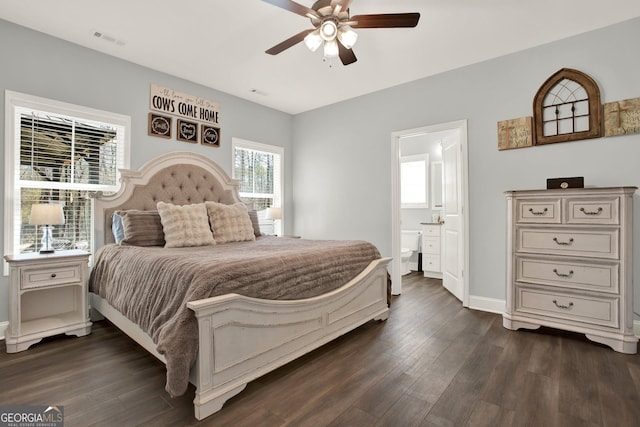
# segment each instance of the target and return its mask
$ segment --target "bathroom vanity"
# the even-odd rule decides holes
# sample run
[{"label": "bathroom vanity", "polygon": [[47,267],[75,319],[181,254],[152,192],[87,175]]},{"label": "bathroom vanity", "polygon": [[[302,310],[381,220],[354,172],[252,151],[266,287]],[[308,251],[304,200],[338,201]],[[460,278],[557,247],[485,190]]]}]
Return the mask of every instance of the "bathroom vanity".
[{"label": "bathroom vanity", "polygon": [[435,278],[442,279],[442,239],[442,223],[425,222],[420,224],[422,225],[422,267],[424,277]]}]

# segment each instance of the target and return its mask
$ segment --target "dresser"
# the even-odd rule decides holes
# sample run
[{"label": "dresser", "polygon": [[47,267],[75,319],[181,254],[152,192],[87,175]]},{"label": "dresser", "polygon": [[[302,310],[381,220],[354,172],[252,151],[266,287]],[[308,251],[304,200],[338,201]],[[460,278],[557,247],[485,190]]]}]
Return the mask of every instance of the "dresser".
[{"label": "dresser", "polygon": [[442,279],[441,257],[442,247],[442,235],[441,231],[442,225],[439,223],[421,223],[422,227],[421,247],[422,259],[422,267],[424,277],[437,278]]},{"label": "dresser", "polygon": [[87,290],[89,253],[76,250],[71,251],[57,251],[51,254],[30,253],[4,256],[9,265],[9,324],[6,334],[6,353],[13,353],[25,350],[45,337],[64,333],[68,335],[84,336],[90,333],[92,324],[88,315],[88,294]]},{"label": "dresser", "polygon": [[503,327],[514,330],[521,328],[534,329],[544,326],[584,333],[590,340],[607,345],[619,352],[633,354],[637,351],[637,339],[633,333],[633,270],[632,241],[633,197],[636,187],[511,191],[506,193],[508,211],[507,252],[507,292],[506,311],[503,316]]}]

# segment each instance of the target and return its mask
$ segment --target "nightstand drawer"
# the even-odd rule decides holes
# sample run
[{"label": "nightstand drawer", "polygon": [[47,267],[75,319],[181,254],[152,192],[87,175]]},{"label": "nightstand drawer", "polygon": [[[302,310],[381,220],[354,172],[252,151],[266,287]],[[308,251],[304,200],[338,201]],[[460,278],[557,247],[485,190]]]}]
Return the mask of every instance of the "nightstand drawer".
[{"label": "nightstand drawer", "polygon": [[557,199],[550,199],[530,201],[531,200],[516,200],[516,222],[521,223],[561,223],[561,203],[559,198]]},{"label": "nightstand drawer", "polygon": [[567,199],[567,223],[578,224],[619,224],[619,198],[614,198],[610,199]]},{"label": "nightstand drawer", "polygon": [[81,282],[82,278],[82,268],[80,264],[68,264],[57,266],[50,266],[43,268],[23,269],[20,289],[30,289],[57,285],[62,284],[68,284],[74,282]]},{"label": "nightstand drawer", "polygon": [[583,295],[579,296],[575,294],[517,286],[516,311],[543,316],[549,316],[566,320],[581,322],[604,326],[619,327],[619,317],[618,313],[619,299],[614,297],[610,298]]},{"label": "nightstand drawer", "polygon": [[604,292],[615,294],[619,293],[618,276],[619,269],[617,263],[593,263],[575,262],[541,259],[526,257],[516,257],[516,281],[544,285],[555,286],[565,288],[580,289]]},{"label": "nightstand drawer", "polygon": [[574,229],[545,229],[519,228],[518,232],[517,251],[522,252],[565,255],[613,259],[618,259],[618,230],[600,230],[586,231]]}]

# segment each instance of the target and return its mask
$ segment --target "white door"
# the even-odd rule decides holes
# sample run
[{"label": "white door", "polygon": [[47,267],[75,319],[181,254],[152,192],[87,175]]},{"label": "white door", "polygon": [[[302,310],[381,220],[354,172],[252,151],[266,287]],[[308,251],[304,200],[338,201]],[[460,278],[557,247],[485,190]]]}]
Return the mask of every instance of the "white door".
[{"label": "white door", "polygon": [[442,263],[443,273],[443,286],[457,298],[462,301],[464,297],[464,262],[465,258],[464,219],[464,212],[462,183],[463,157],[460,130],[442,140],[443,150],[444,192],[444,211]]}]

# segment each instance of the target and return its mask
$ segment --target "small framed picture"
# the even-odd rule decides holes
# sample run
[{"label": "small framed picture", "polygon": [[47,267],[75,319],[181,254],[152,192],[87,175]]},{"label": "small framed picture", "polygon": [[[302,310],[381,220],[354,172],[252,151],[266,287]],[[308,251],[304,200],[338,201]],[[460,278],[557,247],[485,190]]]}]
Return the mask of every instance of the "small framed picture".
[{"label": "small framed picture", "polygon": [[177,140],[192,143],[198,143],[198,124],[196,123],[180,119],[177,119]]},{"label": "small framed picture", "polygon": [[153,136],[170,139],[171,137],[172,122],[172,118],[165,116],[153,113],[149,113],[148,122],[148,135]]},{"label": "small framed picture", "polygon": [[220,128],[202,124],[201,133],[201,144],[214,147],[220,147]]}]

